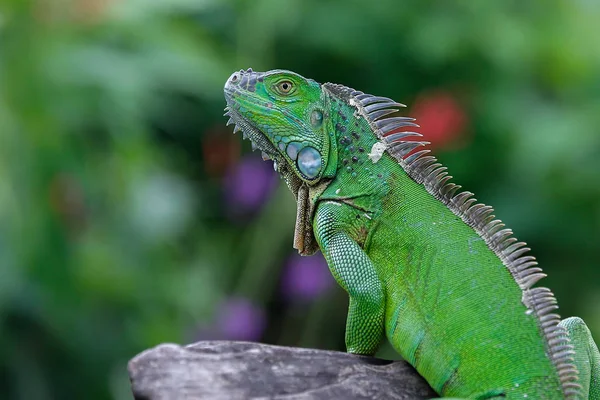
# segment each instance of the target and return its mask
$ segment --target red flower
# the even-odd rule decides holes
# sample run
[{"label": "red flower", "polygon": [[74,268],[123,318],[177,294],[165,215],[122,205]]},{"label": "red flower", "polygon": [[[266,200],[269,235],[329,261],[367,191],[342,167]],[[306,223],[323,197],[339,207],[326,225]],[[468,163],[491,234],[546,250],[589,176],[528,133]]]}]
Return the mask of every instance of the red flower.
[{"label": "red flower", "polygon": [[50,182],[49,189],[49,200],[50,206],[64,224],[72,233],[76,233],[85,228],[87,212],[83,190],[79,182],[73,177],[67,174],[57,174]]},{"label": "red flower", "polygon": [[431,142],[431,147],[446,147],[451,143],[456,143],[458,139],[464,131],[467,124],[467,115],[461,106],[451,94],[447,92],[435,92],[419,96],[416,101],[412,109],[412,115],[420,126],[419,132],[423,134],[425,140]]},{"label": "red flower", "polygon": [[224,127],[216,126],[205,133],[202,140],[202,152],[207,175],[214,177],[222,177],[231,166],[235,164],[239,158],[240,152],[240,144],[241,138],[232,135],[230,131]]}]

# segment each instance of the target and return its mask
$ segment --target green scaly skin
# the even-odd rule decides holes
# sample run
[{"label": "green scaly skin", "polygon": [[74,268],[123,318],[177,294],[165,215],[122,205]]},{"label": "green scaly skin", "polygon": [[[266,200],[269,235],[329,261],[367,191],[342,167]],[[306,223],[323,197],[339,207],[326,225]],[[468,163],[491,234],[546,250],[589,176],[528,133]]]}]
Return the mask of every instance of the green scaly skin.
[{"label": "green scaly skin", "polygon": [[392,113],[402,106],[389,99],[368,95],[340,85],[320,84],[292,72],[279,70],[260,73],[251,70],[235,72],[225,84],[226,114],[263,154],[263,159],[271,159],[299,202],[294,245],[305,256],[321,250],[337,282],[347,291],[350,299],[346,331],[347,351],[373,356],[385,335],[403,358],[412,364],[441,396],[460,398],[600,399],[600,354],[585,323],[577,317],[559,321],[554,296],[547,288],[532,287],[544,275],[527,251],[498,220],[494,220],[489,207],[477,204],[468,192],[460,193],[433,157],[413,149],[426,143],[418,141],[418,133],[401,133],[416,123]]}]

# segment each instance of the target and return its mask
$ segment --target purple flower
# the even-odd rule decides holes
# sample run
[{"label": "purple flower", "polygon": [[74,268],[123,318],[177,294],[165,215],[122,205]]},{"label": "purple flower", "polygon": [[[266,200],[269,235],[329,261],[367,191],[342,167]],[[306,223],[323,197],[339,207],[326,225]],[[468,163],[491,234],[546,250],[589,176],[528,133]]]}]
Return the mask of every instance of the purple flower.
[{"label": "purple flower", "polygon": [[333,285],[334,280],[324,259],[320,252],[312,256],[304,257],[294,253],[288,260],[287,265],[282,277],[281,286],[284,295],[292,300],[310,300],[320,295]]},{"label": "purple flower", "polygon": [[277,183],[276,175],[273,170],[271,163],[262,161],[261,159],[252,156],[248,156],[241,159],[225,176],[224,183],[225,198],[230,210],[235,214],[243,214],[256,211],[265,203]]},{"label": "purple flower", "polygon": [[221,339],[231,340],[254,341],[258,341],[261,337],[266,325],[266,317],[263,310],[244,298],[230,298],[220,306],[218,313],[217,328],[220,334]]}]

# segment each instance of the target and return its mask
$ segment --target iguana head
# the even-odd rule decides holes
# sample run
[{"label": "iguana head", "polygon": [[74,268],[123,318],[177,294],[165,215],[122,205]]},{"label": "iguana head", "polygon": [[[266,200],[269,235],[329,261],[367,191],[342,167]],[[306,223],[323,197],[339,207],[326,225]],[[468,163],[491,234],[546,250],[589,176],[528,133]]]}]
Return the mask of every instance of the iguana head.
[{"label": "iguana head", "polygon": [[227,104],[225,115],[230,117],[229,123],[235,123],[234,132],[241,130],[244,136],[252,141],[253,148],[261,151],[264,159],[273,159],[275,170],[280,173],[297,200],[297,214],[294,238],[294,247],[303,255],[313,254],[318,248],[312,228],[312,219],[318,194],[322,192],[331,180],[337,169],[337,149],[336,140],[330,117],[330,100],[320,84],[290,71],[276,70],[260,73],[249,69],[233,73],[225,84],[224,91]]},{"label": "iguana head", "polygon": [[330,177],[335,173],[336,165],[335,138],[329,135],[327,101],[320,84],[290,71],[276,70],[262,73],[249,70],[234,72],[227,81],[224,89],[227,106],[226,115],[230,116],[230,123],[235,123],[236,127],[233,131],[242,130],[245,138],[252,140],[254,150],[258,148],[262,153],[264,159],[273,159],[276,170],[281,173],[296,196],[298,188],[304,183],[310,186],[314,185],[324,177]]}]

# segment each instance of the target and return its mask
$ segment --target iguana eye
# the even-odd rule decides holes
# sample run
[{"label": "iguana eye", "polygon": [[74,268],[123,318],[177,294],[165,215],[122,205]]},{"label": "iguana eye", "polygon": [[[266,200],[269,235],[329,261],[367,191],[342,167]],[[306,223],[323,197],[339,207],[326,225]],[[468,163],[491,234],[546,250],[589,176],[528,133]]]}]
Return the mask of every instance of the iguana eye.
[{"label": "iguana eye", "polygon": [[276,86],[278,92],[283,95],[286,95],[291,93],[294,86],[292,82],[288,80],[284,80],[284,81],[279,82]]}]

